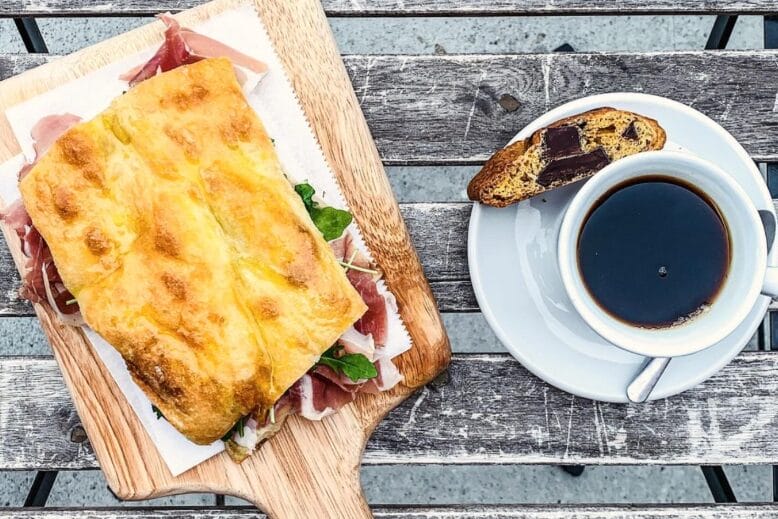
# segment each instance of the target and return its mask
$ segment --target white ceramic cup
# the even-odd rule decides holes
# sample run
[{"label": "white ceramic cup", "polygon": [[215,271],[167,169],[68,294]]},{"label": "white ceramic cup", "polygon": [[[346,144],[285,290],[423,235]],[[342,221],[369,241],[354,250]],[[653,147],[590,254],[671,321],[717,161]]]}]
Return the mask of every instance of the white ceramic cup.
[{"label": "white ceramic cup", "polygon": [[[562,221],[558,244],[558,258],[561,277],[568,295],[582,318],[600,335],[613,344],[629,351],[651,357],[671,357],[692,354],[715,344],[734,331],[746,317],[761,294],[778,297],[778,268],[768,267],[765,232],[757,211],[750,199],[737,182],[717,166],[688,153],[657,151],[637,154],[611,163],[591,178],[577,193],[568,207]],[[643,328],[620,321],[602,309],[587,290],[578,268],[577,245],[580,231],[592,206],[614,187],[628,180],[657,175],[673,178],[696,187],[714,203],[722,216],[729,233],[731,258],[728,274],[718,295],[709,308],[683,323],[663,328]]]}]

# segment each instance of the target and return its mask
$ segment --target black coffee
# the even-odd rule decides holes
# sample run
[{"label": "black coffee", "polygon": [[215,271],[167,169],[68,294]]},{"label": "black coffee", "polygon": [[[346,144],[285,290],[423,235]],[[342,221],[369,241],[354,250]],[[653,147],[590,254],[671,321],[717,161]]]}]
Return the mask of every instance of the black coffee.
[{"label": "black coffee", "polygon": [[636,326],[653,328],[669,326],[680,321],[713,302],[726,278],[730,260],[730,246],[727,228],[715,206],[694,188],[667,177],[657,175],[623,183],[605,194],[593,207],[586,218],[578,242],[578,267],[588,290],[601,307],[616,318]]}]

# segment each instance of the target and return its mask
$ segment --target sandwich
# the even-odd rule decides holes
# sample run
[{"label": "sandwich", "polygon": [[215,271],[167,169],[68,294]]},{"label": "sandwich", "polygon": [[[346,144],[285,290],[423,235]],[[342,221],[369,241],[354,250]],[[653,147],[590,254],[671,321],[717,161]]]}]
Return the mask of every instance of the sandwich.
[{"label": "sandwich", "polygon": [[403,378],[390,358],[382,354],[388,328],[387,313],[395,305],[390,293],[379,290],[380,270],[358,246],[348,229],[353,217],[345,210],[323,205],[310,183],[293,185],[287,180],[270,136],[243,95],[241,68],[263,72],[263,65],[187,29],[167,17],[166,42],[149,62],[127,73],[128,90],[88,122],[67,114],[47,117],[34,128],[36,158],[20,172],[21,200],[4,211],[3,218],[18,234],[27,260],[22,295],[37,303],[48,303],[66,325],[87,324],[118,350],[135,382],[148,397],[156,412],[195,444],[225,441],[228,453],[239,463],[280,428],[287,417],[295,413],[317,421],[353,400],[357,393],[385,391]]}]

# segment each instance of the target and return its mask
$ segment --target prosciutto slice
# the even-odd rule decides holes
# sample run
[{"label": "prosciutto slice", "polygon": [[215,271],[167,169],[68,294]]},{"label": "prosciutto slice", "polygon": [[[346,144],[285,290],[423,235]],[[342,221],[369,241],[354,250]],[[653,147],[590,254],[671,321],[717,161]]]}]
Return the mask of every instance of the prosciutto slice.
[{"label": "prosciutto slice", "polygon": [[343,389],[337,384],[328,383],[327,379],[318,375],[309,373],[303,376],[292,388],[290,392],[296,405],[297,411],[303,417],[310,420],[320,420],[334,413],[340,408],[353,400],[353,393]]},{"label": "prosciutto slice", "polygon": [[310,373],[337,386],[341,389],[350,393],[356,393],[367,380],[363,380],[353,381],[345,375],[337,372],[328,366],[324,365],[317,365]]},{"label": "prosciutto slice", "polygon": [[373,361],[375,358],[375,342],[371,334],[365,335],[356,330],[354,327],[350,327],[338,340],[338,344],[342,346],[346,354],[362,354],[370,360]]},{"label": "prosciutto slice", "polygon": [[354,329],[364,335],[371,335],[377,344],[384,344],[386,340],[388,324],[387,307],[385,298],[378,291],[377,286],[371,275],[367,273],[355,270],[348,270],[347,275],[348,279],[360,295],[368,308],[364,315],[354,324]]},{"label": "prosciutto slice", "polygon": [[403,380],[403,377],[393,360],[385,356],[381,356],[374,363],[378,372],[378,376],[368,381],[361,389],[362,392],[369,393],[377,393],[389,390]]},{"label": "prosciutto slice", "polygon": [[[371,263],[365,255],[357,249],[350,234],[346,233],[344,236],[330,243],[332,249],[337,258],[344,263],[358,268],[347,268],[347,277],[368,307],[367,312],[354,324],[354,329],[364,335],[370,335],[376,344],[385,344],[388,326],[387,300],[378,290],[376,283],[381,273],[371,268]],[[367,272],[371,270],[378,273]]]},{"label": "prosciutto slice", "polygon": [[48,301],[63,323],[73,325],[81,323],[79,308],[72,295],[65,287],[53,261],[49,247],[33,225],[31,220],[21,201],[17,200],[0,214],[0,218],[15,231],[21,242],[23,252],[26,258],[20,296],[34,303]]},{"label": "prosciutto slice", "polygon": [[264,63],[238,51],[218,41],[186,28],[182,28],[175,18],[167,12],[158,16],[167,26],[164,42],[148,62],[132,69],[121,75],[120,79],[128,81],[131,87],[160,73],[168,71],[180,66],[194,63],[206,58],[219,57],[226,57],[235,65],[245,68],[253,72],[262,73],[267,72],[267,67]]},{"label": "prosciutto slice", "polygon": [[[73,296],[65,287],[55,265],[48,245],[34,226],[20,198],[0,212],[0,219],[15,231],[21,242],[22,251],[26,258],[20,296],[34,303],[47,301],[63,323],[76,326],[83,323],[78,305]],[[70,114],[44,116],[30,131],[36,156],[33,161],[24,165],[19,174],[20,180],[29,172],[37,161],[64,132],[80,121],[80,117]]]},{"label": "prosciutto slice", "polygon": [[355,382],[326,366],[317,366],[293,386],[292,392],[295,396],[296,412],[310,420],[319,420],[334,413],[343,406],[353,401],[359,393],[369,393],[373,394],[389,390],[399,383],[404,378],[392,360],[386,357],[381,357],[374,362],[378,372],[378,376],[372,379]]},{"label": "prosciutto slice", "polygon": [[33,146],[36,156],[35,160],[42,156],[60,136],[77,123],[81,121],[81,117],[68,113],[63,114],[49,115],[38,121],[31,131],[31,136],[33,140]]},{"label": "prosciutto slice", "polygon": [[29,172],[38,160],[63,133],[82,120],[79,116],[69,113],[52,115],[44,117],[35,124],[31,131],[31,136],[33,140],[33,147],[35,154],[33,161],[25,164],[20,171],[18,176],[20,181]]}]

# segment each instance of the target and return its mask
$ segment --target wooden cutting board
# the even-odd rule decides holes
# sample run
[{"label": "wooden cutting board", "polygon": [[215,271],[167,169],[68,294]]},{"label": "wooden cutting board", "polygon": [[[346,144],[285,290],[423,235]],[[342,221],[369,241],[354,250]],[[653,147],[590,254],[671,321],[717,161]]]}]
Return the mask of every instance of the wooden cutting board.
[{"label": "wooden cutting board", "polygon": [[[122,499],[144,499],[185,492],[215,492],[238,496],[250,501],[273,517],[370,517],[370,512],[360,489],[359,468],[364,446],[373,429],[386,413],[444,369],[451,358],[449,345],[437,308],[406,229],[365,120],[318,0],[217,0],[177,15],[183,26],[191,26],[225,10],[246,3],[256,7],[267,28],[306,113],[374,257],[381,266],[413,340],[413,348],[397,360],[406,382],[392,391],[378,395],[361,395],[356,402],[318,423],[292,417],[280,433],[239,466],[223,453],[176,477],[171,475],[128,403],[79,329],[60,325],[46,304],[34,307],[49,338],[76,407],[110,487]],[[162,41],[162,22],[155,22],[0,83],[0,108],[7,108],[111,62]],[[17,154],[20,150],[4,115],[0,121],[0,162]],[[3,227],[18,267],[23,261],[16,236]]]}]

